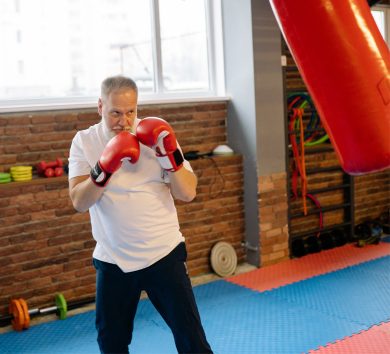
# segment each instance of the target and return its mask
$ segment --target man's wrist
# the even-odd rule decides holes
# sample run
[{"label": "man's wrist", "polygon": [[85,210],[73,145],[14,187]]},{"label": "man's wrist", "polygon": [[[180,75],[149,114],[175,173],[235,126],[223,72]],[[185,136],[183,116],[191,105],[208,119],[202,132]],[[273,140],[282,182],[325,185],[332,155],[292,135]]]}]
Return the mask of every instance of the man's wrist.
[{"label": "man's wrist", "polygon": [[178,149],[172,153],[164,155],[160,154],[156,154],[157,157],[160,164],[164,170],[172,172],[175,172],[181,169],[184,165],[184,158],[180,150],[181,149]]},{"label": "man's wrist", "polygon": [[94,184],[99,187],[105,187],[112,175],[112,173],[109,173],[103,170],[103,169],[98,161],[95,165],[91,170],[90,175],[90,177]]}]

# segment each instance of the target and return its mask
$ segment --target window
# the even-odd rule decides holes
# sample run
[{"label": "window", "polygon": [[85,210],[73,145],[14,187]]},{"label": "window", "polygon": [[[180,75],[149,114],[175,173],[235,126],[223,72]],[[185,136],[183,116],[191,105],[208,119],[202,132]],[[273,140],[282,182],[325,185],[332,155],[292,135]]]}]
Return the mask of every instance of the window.
[{"label": "window", "polygon": [[390,8],[382,7],[377,6],[379,7],[376,7],[372,8],[371,12],[377,25],[379,30],[383,37],[389,48],[390,50]]},{"label": "window", "polygon": [[[38,0],[0,0],[0,33],[7,49],[0,52],[0,112],[7,112],[40,109],[94,107],[100,94],[100,83],[107,76],[122,74],[132,77],[139,87],[140,101],[145,101],[187,98],[224,96],[221,81],[223,77],[223,65],[216,63],[216,58],[221,58],[222,44],[214,45],[217,41],[222,43],[222,29],[220,17],[220,0],[58,0],[54,1]],[[16,31],[17,39],[11,37]],[[18,16],[14,16],[16,6]]]},{"label": "window", "polygon": [[24,68],[23,61],[18,61],[18,70],[19,74],[23,74],[24,72]]}]

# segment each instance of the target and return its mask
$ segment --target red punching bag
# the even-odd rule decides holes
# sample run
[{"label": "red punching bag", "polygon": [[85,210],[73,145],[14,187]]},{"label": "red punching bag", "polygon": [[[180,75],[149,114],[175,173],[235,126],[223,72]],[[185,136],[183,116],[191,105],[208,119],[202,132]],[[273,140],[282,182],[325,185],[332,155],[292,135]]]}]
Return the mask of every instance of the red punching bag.
[{"label": "red punching bag", "polygon": [[386,169],[390,166],[390,53],[373,18],[366,0],[269,0],[283,34],[321,118],[342,166],[345,171],[353,176]]}]

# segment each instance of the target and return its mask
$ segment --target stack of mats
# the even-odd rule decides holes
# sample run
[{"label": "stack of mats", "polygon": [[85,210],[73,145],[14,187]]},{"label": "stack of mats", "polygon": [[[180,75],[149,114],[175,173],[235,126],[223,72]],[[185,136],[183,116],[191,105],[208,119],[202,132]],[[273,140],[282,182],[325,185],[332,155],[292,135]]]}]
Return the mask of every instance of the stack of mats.
[{"label": "stack of mats", "polygon": [[11,175],[10,173],[0,172],[0,184],[11,182]]},{"label": "stack of mats", "polygon": [[14,166],[16,167],[11,167],[10,170],[12,176],[12,180],[17,181],[27,181],[32,179],[32,166]]},{"label": "stack of mats", "polygon": [[[207,337],[216,354],[298,354],[303,353],[332,354],[388,354],[390,350],[390,244],[382,241],[379,245],[368,245],[360,249],[352,244],[310,255],[284,263],[255,270],[251,272],[195,287],[194,291]],[[98,353],[94,326],[95,312],[91,311],[70,317],[63,321],[57,321],[34,326],[23,332],[11,332],[0,336],[0,353]],[[170,330],[149,300],[142,300],[138,306],[132,343],[129,348],[131,353],[175,353],[176,349]]]}]

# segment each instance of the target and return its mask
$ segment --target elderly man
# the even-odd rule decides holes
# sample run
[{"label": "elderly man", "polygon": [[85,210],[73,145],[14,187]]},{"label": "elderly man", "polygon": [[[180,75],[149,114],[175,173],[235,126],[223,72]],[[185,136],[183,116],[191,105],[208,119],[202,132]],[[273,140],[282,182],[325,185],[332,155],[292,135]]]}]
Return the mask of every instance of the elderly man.
[{"label": "elderly man", "polygon": [[72,142],[69,160],[69,184],[70,196],[74,206],[80,212],[90,211],[93,236],[97,243],[93,255],[93,263],[97,270],[96,293],[96,326],[98,333],[98,342],[101,353],[129,353],[128,346],[131,342],[134,318],[142,289],[146,291],[150,300],[172,330],[178,353],[212,353],[201,324],[186,265],[187,254],[183,236],[179,230],[178,219],[172,196],[183,201],[191,201],[196,195],[197,180],[188,161],[184,159],[172,128],[163,119],[152,117],[141,120],[137,118],[138,89],[134,81],[124,76],[114,76],[103,80],[101,87],[101,97],[98,102],[98,110],[102,118],[101,122],[77,133]]}]

